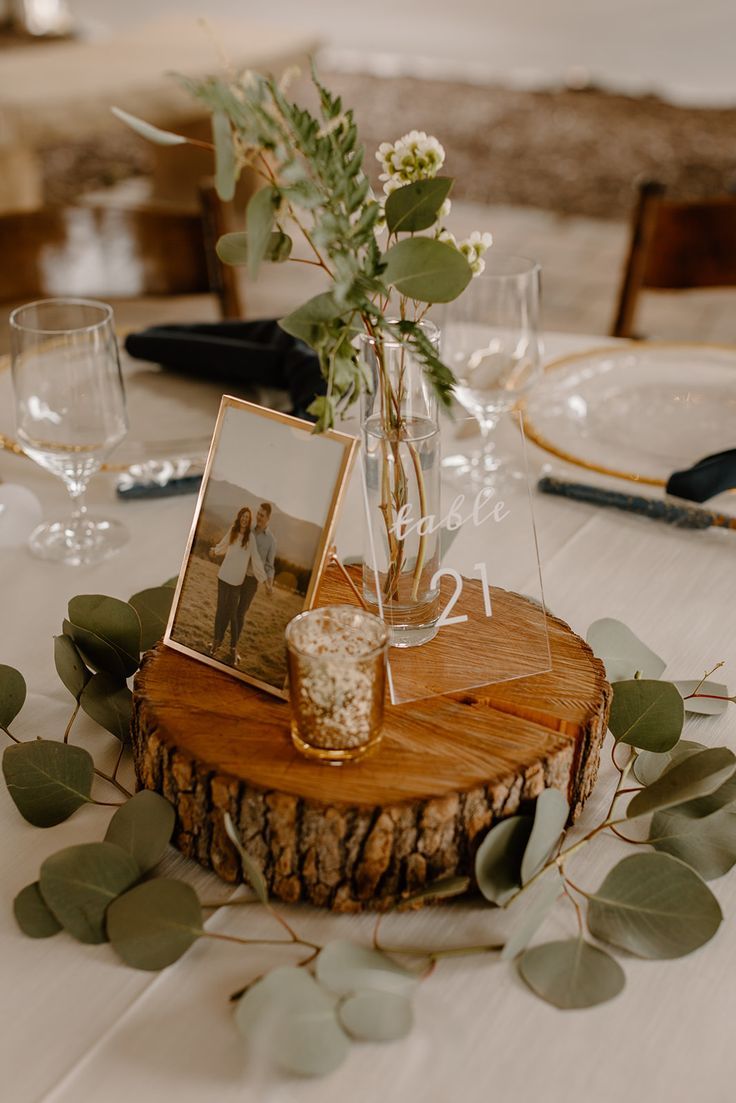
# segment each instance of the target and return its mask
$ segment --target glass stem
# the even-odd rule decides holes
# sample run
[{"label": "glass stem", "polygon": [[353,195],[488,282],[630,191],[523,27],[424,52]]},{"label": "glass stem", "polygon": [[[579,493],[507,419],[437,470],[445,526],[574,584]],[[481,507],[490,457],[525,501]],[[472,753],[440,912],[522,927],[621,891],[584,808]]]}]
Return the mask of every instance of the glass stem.
[{"label": "glass stem", "polygon": [[73,504],[72,516],[72,520],[76,523],[83,521],[87,513],[86,499],[87,481],[71,480],[67,482],[67,488]]},{"label": "glass stem", "polygon": [[491,439],[492,432],[498,424],[500,417],[498,413],[490,413],[483,411],[478,417],[482,441],[481,452],[477,462],[479,467],[484,471],[488,469],[494,448],[494,444]]}]

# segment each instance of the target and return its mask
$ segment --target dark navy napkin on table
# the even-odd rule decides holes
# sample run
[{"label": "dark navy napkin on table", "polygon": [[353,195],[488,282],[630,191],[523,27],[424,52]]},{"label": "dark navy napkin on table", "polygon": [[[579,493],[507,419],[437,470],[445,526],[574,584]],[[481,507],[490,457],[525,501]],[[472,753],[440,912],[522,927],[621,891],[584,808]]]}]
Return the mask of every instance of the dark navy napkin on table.
[{"label": "dark navy napkin on table", "polygon": [[670,476],[666,486],[667,493],[685,499],[697,502],[702,502],[724,491],[736,487],[736,448],[705,457],[688,469],[675,472]]}]

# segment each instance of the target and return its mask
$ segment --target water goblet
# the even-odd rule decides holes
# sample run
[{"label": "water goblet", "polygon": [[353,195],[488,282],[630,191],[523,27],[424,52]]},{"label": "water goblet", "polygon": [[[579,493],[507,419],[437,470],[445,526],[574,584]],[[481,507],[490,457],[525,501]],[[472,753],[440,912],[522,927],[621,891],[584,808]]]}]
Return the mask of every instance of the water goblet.
[{"label": "water goblet", "polygon": [[103,303],[79,299],[47,299],[16,308],[10,316],[12,370],[18,440],[25,453],[39,465],[63,480],[74,504],[71,516],[44,522],[32,531],[28,544],[36,556],[75,565],[96,563],[117,551],[129,539],[125,526],[114,520],[89,516],[85,504],[85,493],[89,480],[100,468],[106,457],[127,433],[128,425],[123,382],[111,307]]}]

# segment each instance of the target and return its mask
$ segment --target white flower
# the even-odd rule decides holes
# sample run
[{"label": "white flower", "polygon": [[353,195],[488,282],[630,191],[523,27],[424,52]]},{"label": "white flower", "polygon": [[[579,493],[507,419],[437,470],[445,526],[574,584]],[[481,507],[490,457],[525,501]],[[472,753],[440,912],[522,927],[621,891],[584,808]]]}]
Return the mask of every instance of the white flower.
[{"label": "white flower", "polygon": [[458,246],[455,236],[448,230],[443,228],[438,235],[438,239],[457,248]]},{"label": "white flower", "polygon": [[450,216],[452,204],[451,201],[448,197],[443,203],[439,210],[437,218],[440,220],[445,219]]},{"label": "white flower", "polygon": [[493,242],[493,237],[491,233],[487,232],[473,231],[467,240],[468,244],[473,247],[476,253],[480,258],[491,246]]},{"label": "white flower", "polygon": [[379,179],[387,182],[395,177],[401,185],[435,177],[445,160],[445,150],[436,138],[423,132],[414,130],[406,134],[393,143],[382,142],[375,155],[384,170]]},{"label": "white flower", "polygon": [[381,179],[384,179],[383,190],[387,197],[400,188],[405,186],[405,182],[401,180],[396,176],[386,177],[382,175]]},{"label": "white flower", "polygon": [[474,277],[481,275],[485,269],[485,262],[481,257],[477,257],[475,261],[470,265],[473,276]]}]

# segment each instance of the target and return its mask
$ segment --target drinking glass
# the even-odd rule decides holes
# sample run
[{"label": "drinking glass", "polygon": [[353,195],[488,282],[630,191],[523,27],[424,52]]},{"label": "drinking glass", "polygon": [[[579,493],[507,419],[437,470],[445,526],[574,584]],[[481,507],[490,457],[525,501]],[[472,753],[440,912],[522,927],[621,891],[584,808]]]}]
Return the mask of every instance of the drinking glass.
[{"label": "drinking glass", "polygon": [[124,390],[111,308],[103,303],[79,299],[45,299],[18,308],[10,315],[12,368],[18,440],[28,457],[63,480],[74,504],[71,516],[42,523],[31,534],[28,545],[36,556],[75,565],[96,563],[117,551],[128,539],[127,530],[118,521],[88,516],[84,496],[89,481],[111,451],[124,437],[128,428]]},{"label": "drinking glass", "polygon": [[493,485],[507,477],[517,477],[520,473],[511,469],[506,460],[496,454],[492,434],[502,416],[512,410],[538,379],[541,371],[538,334],[541,268],[537,262],[521,257],[499,254],[492,249],[485,255],[486,267],[484,273],[473,278],[463,294],[442,309],[437,319],[440,325],[442,358],[458,379],[454,394],[458,400],[478,421],[482,437],[482,449],[467,459],[457,456],[448,457],[449,466],[456,475],[465,475],[482,484]]}]

